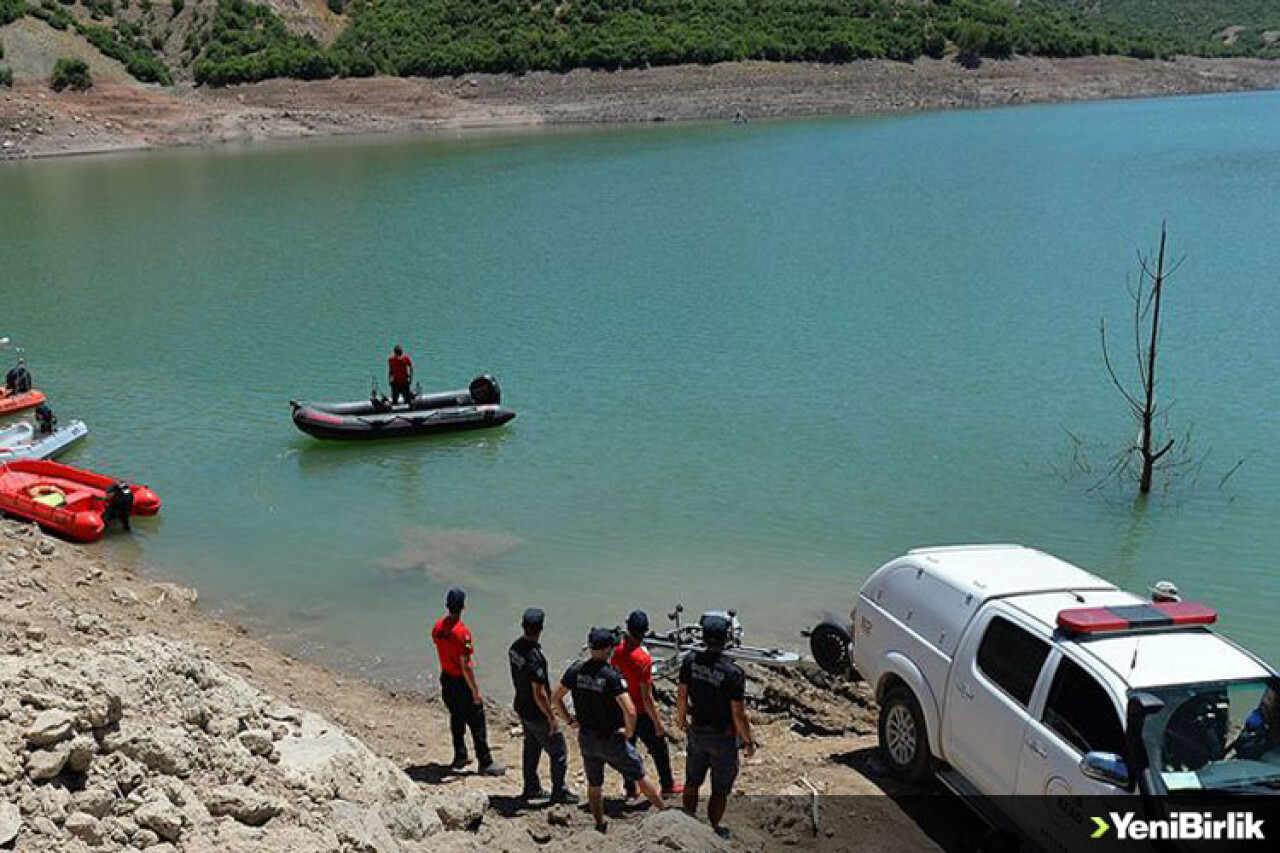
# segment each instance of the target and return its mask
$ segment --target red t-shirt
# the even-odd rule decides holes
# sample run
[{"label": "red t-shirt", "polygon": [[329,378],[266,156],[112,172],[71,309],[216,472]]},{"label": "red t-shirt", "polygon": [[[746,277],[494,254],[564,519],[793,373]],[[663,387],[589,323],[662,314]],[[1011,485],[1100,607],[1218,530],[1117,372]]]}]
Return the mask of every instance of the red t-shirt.
[{"label": "red t-shirt", "polygon": [[637,714],[645,713],[641,686],[653,684],[652,667],[652,657],[641,644],[629,649],[627,641],[623,640],[615,649],[612,655],[610,664],[621,673],[626,683],[628,693],[632,700]]},{"label": "red t-shirt", "polygon": [[402,384],[409,381],[409,372],[413,365],[411,357],[407,354],[397,356],[393,354],[388,358],[389,372],[391,382],[398,384]]},{"label": "red t-shirt", "polygon": [[464,660],[473,656],[474,652],[471,632],[459,617],[448,615],[437,621],[432,631],[432,637],[437,649],[442,672],[453,677],[463,677]]}]

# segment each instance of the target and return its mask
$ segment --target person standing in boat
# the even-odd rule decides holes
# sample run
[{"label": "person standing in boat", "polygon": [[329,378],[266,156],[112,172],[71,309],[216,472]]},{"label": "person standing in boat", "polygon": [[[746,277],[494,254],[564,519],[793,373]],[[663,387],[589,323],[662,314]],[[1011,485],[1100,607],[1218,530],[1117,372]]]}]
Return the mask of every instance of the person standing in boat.
[{"label": "person standing in boat", "polygon": [[6,390],[11,394],[19,394],[31,391],[32,381],[30,373],[26,366],[25,358],[20,356],[15,366],[7,372],[5,382]]},{"label": "person standing in boat", "polygon": [[394,346],[393,353],[388,359],[388,381],[391,391],[391,401],[394,406],[402,397],[405,403],[412,402],[413,395],[411,389],[414,373],[414,366],[412,358],[404,351],[400,344]]},{"label": "person standing in boat", "polygon": [[499,776],[505,774],[505,767],[494,759],[488,742],[483,700],[474,669],[474,648],[471,632],[462,620],[466,599],[465,590],[455,587],[449,590],[446,597],[447,614],[434,625],[432,636],[438,654],[441,670],[440,682],[443,701],[449,713],[453,748],[452,768],[459,771],[470,763],[466,742],[466,733],[469,728],[482,775]]}]

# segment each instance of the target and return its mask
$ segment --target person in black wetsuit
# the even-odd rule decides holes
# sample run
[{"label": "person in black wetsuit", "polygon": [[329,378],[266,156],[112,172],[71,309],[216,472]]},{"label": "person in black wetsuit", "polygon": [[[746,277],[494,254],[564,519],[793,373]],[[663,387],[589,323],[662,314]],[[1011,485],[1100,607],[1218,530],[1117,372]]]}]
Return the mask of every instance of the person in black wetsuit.
[{"label": "person in black wetsuit", "polygon": [[729,796],[739,771],[739,744],[749,759],[754,753],[755,747],[745,706],[745,675],[742,669],[723,653],[730,629],[729,621],[719,616],[709,616],[703,620],[702,633],[705,649],[687,656],[681,664],[675,722],[688,736],[685,783],[683,802],[685,812],[696,815],[701,787],[709,773],[711,777],[711,793],[708,805],[708,819],[717,834],[727,838],[728,831],[721,825]]},{"label": "person in black wetsuit", "polygon": [[550,797],[553,803],[576,804],[580,799],[566,787],[568,756],[566,739],[552,710],[547,664],[539,642],[544,627],[545,615],[541,609],[531,608],[524,612],[522,619],[522,636],[515,640],[509,648],[509,661],[515,694],[514,709],[521,720],[523,731],[523,799],[533,799],[545,796],[537,772],[543,751],[547,754],[551,765],[552,790]]},{"label": "person in black wetsuit", "polygon": [[[578,728],[578,740],[588,786],[588,802],[598,831],[604,833],[607,827],[603,814],[604,767],[609,765],[622,774],[625,782],[636,784],[654,808],[661,810],[664,806],[657,786],[646,776],[644,764],[630,739],[634,734],[636,721],[635,709],[628,695],[625,680],[608,662],[615,640],[613,630],[595,627],[589,634],[590,659],[573,663],[564,674],[552,695],[555,710],[565,722]],[[565,695],[572,693],[576,721],[564,704]]]},{"label": "person in black wetsuit", "polygon": [[32,379],[23,357],[19,357],[15,366],[7,372],[5,382],[6,390],[11,394],[20,394],[30,391],[32,386]]}]

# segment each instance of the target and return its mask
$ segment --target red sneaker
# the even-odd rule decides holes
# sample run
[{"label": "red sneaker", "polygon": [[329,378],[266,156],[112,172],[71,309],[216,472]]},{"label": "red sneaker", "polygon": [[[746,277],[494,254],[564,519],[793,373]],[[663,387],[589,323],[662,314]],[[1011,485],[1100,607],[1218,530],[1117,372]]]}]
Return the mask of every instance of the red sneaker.
[{"label": "red sneaker", "polygon": [[670,796],[679,795],[684,792],[684,784],[677,782],[675,782],[669,786],[662,787],[661,792],[663,796]]}]

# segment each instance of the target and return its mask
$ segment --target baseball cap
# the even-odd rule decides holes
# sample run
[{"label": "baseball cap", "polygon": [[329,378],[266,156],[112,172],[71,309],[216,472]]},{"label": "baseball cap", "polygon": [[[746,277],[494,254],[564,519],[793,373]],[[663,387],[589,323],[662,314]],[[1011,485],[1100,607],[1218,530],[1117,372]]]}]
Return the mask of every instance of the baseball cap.
[{"label": "baseball cap", "polygon": [[705,642],[720,644],[727,643],[730,627],[728,620],[721,616],[715,615],[707,615],[701,622],[702,635]]},{"label": "baseball cap", "polygon": [[650,625],[649,619],[646,613],[641,610],[635,610],[627,618],[626,625],[628,632],[633,636],[638,637],[642,637],[648,632]]},{"label": "baseball cap", "polygon": [[522,627],[529,628],[542,629],[544,625],[545,617],[544,611],[538,608],[527,608],[522,615]]},{"label": "baseball cap", "polygon": [[466,600],[466,594],[465,590],[459,587],[454,587],[448,590],[446,597],[446,607],[452,613],[458,613],[464,608]]},{"label": "baseball cap", "polygon": [[615,642],[614,630],[607,628],[593,628],[590,632],[588,638],[589,647],[595,651],[611,648]]}]

